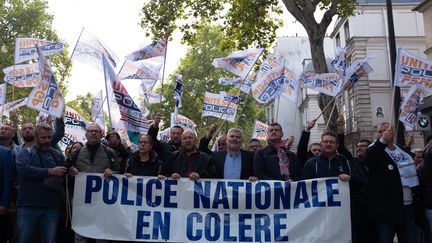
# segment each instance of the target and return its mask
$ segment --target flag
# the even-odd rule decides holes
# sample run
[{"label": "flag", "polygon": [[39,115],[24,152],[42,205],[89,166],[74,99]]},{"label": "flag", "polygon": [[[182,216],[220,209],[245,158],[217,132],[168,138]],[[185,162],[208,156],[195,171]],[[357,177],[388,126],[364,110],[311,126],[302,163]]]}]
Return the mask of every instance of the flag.
[{"label": "flag", "polygon": [[403,87],[417,85],[421,89],[429,93],[432,93],[432,60],[429,60],[418,57],[406,51],[399,47],[398,51],[396,67],[395,76],[395,80],[394,82],[395,86]]},{"label": "flag", "polygon": [[235,53],[223,58],[217,58],[213,59],[212,65],[216,68],[222,68],[236,75],[241,77],[242,79],[246,78],[246,77],[257,60],[262,53],[264,49],[260,48],[261,49],[251,49],[242,51]]},{"label": "flag", "polygon": [[79,38],[72,54],[72,59],[77,60],[84,63],[89,64],[99,70],[102,70],[102,56],[104,55],[109,63],[114,67],[116,67],[119,60],[117,56],[102,42],[90,33],[83,29]]},{"label": "flag", "polygon": [[346,63],[346,50],[347,49],[338,47],[336,51],[336,55],[334,59],[333,59],[331,63],[334,67],[337,73],[340,77],[345,77]]},{"label": "flag", "polygon": [[182,107],[182,92],[183,94],[182,87],[183,84],[182,75],[175,75],[175,85],[174,90],[175,96],[174,94],[175,104],[175,108],[177,109]]},{"label": "flag", "polygon": [[164,56],[166,51],[167,45],[167,38],[163,38],[158,41],[153,42],[153,43],[130,54],[125,57],[125,59],[132,61],[137,61],[151,58],[159,56]]},{"label": "flag", "polygon": [[222,99],[222,100],[234,103],[235,104],[239,104],[242,100],[240,96],[234,94],[230,94],[226,92],[222,91],[219,92],[219,93]]},{"label": "flag", "polygon": [[34,87],[29,95],[27,103],[27,107],[43,112],[47,113],[55,117],[60,118],[63,111],[64,103],[63,97],[55,80],[55,78],[48,61],[44,56],[38,46],[36,46],[37,51],[39,55],[39,69],[41,74],[41,78],[38,84]]},{"label": "flag", "polygon": [[120,81],[116,80],[116,77],[114,71],[108,62],[104,55],[103,58],[102,56],[106,84],[108,88],[107,97],[111,111],[111,117],[113,120],[113,127],[117,129],[123,128],[128,132],[146,134],[151,124],[151,122],[147,120],[133,100],[129,95],[126,89]]},{"label": "flag", "polygon": [[400,116],[399,120],[412,129],[413,129],[415,125],[417,120],[417,116],[418,108],[420,100],[420,89],[416,86],[411,86],[411,87],[405,97],[400,110]]},{"label": "flag", "polygon": [[4,77],[4,81],[5,81],[12,85],[16,87],[34,87],[38,83],[40,79],[39,64],[37,63],[33,63],[31,64],[17,65],[5,68],[3,71],[5,75]]},{"label": "flag", "polygon": [[6,100],[6,83],[2,83],[1,85],[0,83],[0,105],[1,105],[5,104]]},{"label": "flag", "polygon": [[2,111],[4,116],[8,117],[9,116],[9,112],[18,108],[22,106],[26,105],[28,98],[23,98],[18,100],[17,100],[0,105],[0,111]]},{"label": "flag", "polygon": [[345,72],[345,78],[346,80],[343,86],[345,91],[351,88],[358,82],[360,78],[365,76],[374,70],[372,68],[368,63],[368,60],[372,59],[370,58],[366,58],[357,61],[352,65],[347,68]]},{"label": "flag", "polygon": [[162,65],[163,64],[157,64],[147,61],[141,61],[133,62],[126,60],[125,60],[124,64],[119,72],[117,76],[118,80],[129,79],[145,79],[158,80],[162,77],[160,77],[160,72]]},{"label": "flag", "polygon": [[237,105],[231,102],[225,101],[223,100],[219,94],[209,93],[211,92],[205,92],[203,107],[202,116],[211,116],[215,117],[229,121],[234,122],[235,120],[237,109]]},{"label": "flag", "polygon": [[104,101],[103,97],[102,90],[97,93],[92,102],[91,111],[91,116],[92,120],[102,128],[104,129],[106,127],[106,123],[103,109],[103,105]]},{"label": "flag", "polygon": [[269,126],[266,124],[258,120],[255,120],[254,125],[253,133],[252,135],[252,139],[267,140],[268,136],[268,132]]},{"label": "flag", "polygon": [[293,102],[297,102],[297,97],[299,90],[299,84],[297,80],[296,75],[289,69],[285,65],[281,65],[275,60],[271,58],[267,58],[262,64],[258,73],[256,81],[252,86],[252,92],[254,99],[260,103],[265,104],[283,95],[285,97],[289,99]]},{"label": "flag", "polygon": [[171,123],[170,127],[172,127],[176,125],[183,127],[185,129],[191,129],[194,131],[196,131],[196,127],[197,125],[193,121],[186,117],[179,114],[171,113]]},{"label": "flag", "polygon": [[86,135],[86,128],[89,123],[85,118],[71,107],[66,106],[63,120],[65,125],[65,132],[64,136],[61,140],[61,147],[64,151],[67,146],[76,142],[80,142],[85,144],[86,140],[85,133]]},{"label": "flag", "polygon": [[250,91],[255,79],[256,75],[257,74],[250,74],[244,81],[243,79],[236,77],[238,78],[223,77],[218,79],[219,84],[224,85],[234,85],[242,92],[246,94],[249,94]]},{"label": "flag", "polygon": [[17,64],[29,60],[34,59],[38,57],[38,53],[36,49],[36,45],[39,46],[43,55],[46,56],[59,53],[64,49],[64,43],[58,41],[54,42],[54,41],[45,40],[34,38],[16,38],[15,43],[14,63]]},{"label": "flag", "polygon": [[338,74],[334,73],[323,73],[319,74],[313,73],[303,73],[300,77],[299,79],[300,83],[304,84],[305,87],[309,88],[318,92],[320,92],[330,96],[334,96],[339,93],[342,88],[343,83]]}]

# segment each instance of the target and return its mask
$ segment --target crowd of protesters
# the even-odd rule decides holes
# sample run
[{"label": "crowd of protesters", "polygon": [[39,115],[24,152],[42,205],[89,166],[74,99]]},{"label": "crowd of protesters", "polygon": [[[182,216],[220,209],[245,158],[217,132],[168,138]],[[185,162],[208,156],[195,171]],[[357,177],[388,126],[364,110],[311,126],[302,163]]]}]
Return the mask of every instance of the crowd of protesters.
[{"label": "crowd of protesters", "polygon": [[432,142],[423,150],[395,144],[394,130],[387,122],[378,125],[376,138],[364,138],[358,141],[355,156],[344,146],[344,117],[338,117],[336,133],[327,131],[322,134],[321,141],[309,141],[311,129],[315,126],[315,121],[310,121],[302,133],[297,148],[293,149],[294,138],[284,141],[282,127],[277,123],[269,124],[267,144],[264,148],[259,140],[251,139],[244,150],[245,138],[242,129],[234,127],[214,142],[214,149],[208,149],[218,125],[212,125],[199,141],[194,131],[177,126],[170,128],[170,141],[159,141],[157,137],[161,116],[157,114],[147,134],[140,134],[137,151],[133,151],[122,142],[118,133],[111,131],[104,138],[103,129],[97,124],[87,125],[85,145],[79,142],[68,145],[63,155],[57,144],[64,135],[64,126],[62,119],[48,120],[39,124],[25,123],[18,128],[16,113],[12,113],[10,117],[12,124],[3,124],[0,129],[0,243],[7,242],[110,242],[103,239],[89,239],[73,232],[67,219],[69,214],[68,201],[72,197],[73,177],[82,172],[102,173],[105,178],[117,174],[123,174],[128,177],[137,176],[155,176],[162,180],[186,178],[197,181],[201,178],[258,180],[279,180],[293,182],[312,178],[335,177],[350,184],[352,238],[354,242],[393,242],[395,235],[400,243],[431,242],[432,209]]}]

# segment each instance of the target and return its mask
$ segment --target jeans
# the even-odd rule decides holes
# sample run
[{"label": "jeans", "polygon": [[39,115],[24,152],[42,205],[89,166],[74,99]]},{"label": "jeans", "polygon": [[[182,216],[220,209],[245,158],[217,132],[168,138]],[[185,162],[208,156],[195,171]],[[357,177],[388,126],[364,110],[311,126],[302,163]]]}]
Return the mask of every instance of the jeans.
[{"label": "jeans", "polygon": [[378,242],[383,243],[393,243],[393,239],[395,234],[397,234],[398,240],[399,243],[411,243],[416,242],[416,228],[414,214],[414,208],[412,204],[410,205],[405,205],[403,208],[403,216],[402,221],[397,223],[395,222],[389,222],[381,221],[377,222],[378,238]]},{"label": "jeans", "polygon": [[18,207],[17,212],[17,223],[18,239],[18,243],[26,243],[33,242],[35,236],[36,230],[40,230],[41,243],[56,243],[56,232],[58,224],[59,216],[59,209],[53,208],[27,207]]}]

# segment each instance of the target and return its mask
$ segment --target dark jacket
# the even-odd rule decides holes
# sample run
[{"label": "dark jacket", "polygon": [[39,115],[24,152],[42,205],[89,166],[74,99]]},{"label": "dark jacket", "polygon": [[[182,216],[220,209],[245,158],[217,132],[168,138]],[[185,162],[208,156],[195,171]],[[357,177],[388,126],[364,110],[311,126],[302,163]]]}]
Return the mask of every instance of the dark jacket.
[{"label": "dark jacket", "polygon": [[340,174],[344,174],[351,175],[351,167],[348,160],[342,155],[337,155],[331,159],[328,158],[322,155],[318,155],[308,160],[305,165],[303,169],[302,175],[302,179],[324,178],[325,177],[336,177],[340,175]]},{"label": "dark jacket", "polygon": [[14,175],[15,177],[14,168],[14,162],[12,158],[12,151],[9,149],[0,146],[0,206],[6,207],[6,209],[9,205],[9,203],[14,182]]},{"label": "dark jacket", "polygon": [[421,198],[426,209],[432,209],[432,144],[428,144],[425,148],[423,158],[424,156],[424,162],[422,166],[420,166],[418,171],[419,173],[419,177],[421,189]]},{"label": "dark jacket", "polygon": [[299,160],[302,167],[305,165],[306,161],[314,156],[311,151],[309,151],[308,145],[310,137],[310,132],[304,131],[303,130],[298,144],[297,151],[297,156]]},{"label": "dark jacket", "polygon": [[[162,175],[169,177],[174,173],[178,173],[183,177],[188,177],[187,172],[187,166],[186,161],[188,157],[186,153],[182,150],[179,150],[172,153],[167,161],[162,168]],[[211,175],[208,170],[209,166],[209,162],[212,157],[202,152],[198,151],[198,152],[191,156],[196,156],[192,163],[192,171],[198,173],[200,176],[200,178],[211,178]]]},{"label": "dark jacket", "polygon": [[210,155],[213,155],[213,151],[208,148],[209,146],[209,142],[210,144],[211,139],[207,139],[204,135],[204,137],[200,139],[199,144],[199,145],[198,149],[203,152]]},{"label": "dark jacket", "polygon": [[[255,156],[253,166],[253,172],[256,177],[261,180],[284,180],[284,179],[280,172],[279,159],[277,151],[274,147],[270,146],[266,146],[265,148],[258,150]],[[287,155],[289,160],[289,166],[290,178],[295,181],[301,179],[301,166],[299,161],[295,154],[287,149],[284,149]]]},{"label": "dark jacket", "polygon": [[126,172],[133,174],[131,175],[148,176],[157,176],[160,172],[161,174],[161,168],[163,164],[164,163],[160,160],[159,160],[155,152],[151,151],[150,155],[150,159],[148,161],[142,162],[140,161],[139,152],[140,151],[136,151],[128,160],[127,165]]},{"label": "dark jacket", "polygon": [[[223,179],[224,177],[224,169],[225,161],[228,151],[226,150],[222,151],[221,151],[213,153],[213,157],[210,162],[210,170],[212,178]],[[244,150],[242,149],[240,150],[241,154],[241,174],[239,179],[249,179],[249,177],[253,175],[253,164],[254,154]]]},{"label": "dark jacket", "polygon": [[369,209],[369,218],[372,220],[377,220],[391,222],[396,222],[400,221],[403,215],[403,194],[400,174],[397,165],[385,151],[386,145],[382,143],[378,140],[371,146],[369,148],[364,161],[369,170],[369,174],[368,179],[370,187],[370,197],[368,211]]},{"label": "dark jacket", "polygon": [[170,155],[174,152],[179,150],[180,149],[180,145],[179,144],[175,144],[170,141],[166,142],[160,141],[157,139],[158,131],[159,133],[159,128],[153,125],[151,125],[149,129],[147,134],[151,136],[154,142],[154,147],[155,152],[159,155],[159,159],[163,161],[165,164],[168,160]]},{"label": "dark jacket", "polygon": [[43,186],[43,179],[49,177],[47,168],[52,168],[56,166],[64,166],[65,164],[63,156],[56,150],[50,147],[48,151],[40,151],[36,144],[29,149],[21,149],[16,159],[16,164],[19,177],[19,189],[17,201],[17,207],[33,207],[59,208],[62,202],[62,196],[61,191],[52,190]]}]

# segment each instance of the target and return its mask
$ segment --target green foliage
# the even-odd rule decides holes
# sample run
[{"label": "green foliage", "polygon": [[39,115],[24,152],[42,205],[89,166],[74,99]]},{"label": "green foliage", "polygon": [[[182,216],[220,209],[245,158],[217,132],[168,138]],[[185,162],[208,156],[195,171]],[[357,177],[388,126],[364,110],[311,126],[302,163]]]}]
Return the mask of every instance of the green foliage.
[{"label": "green foliage", "polygon": [[[52,27],[53,16],[47,12],[48,6],[46,0],[0,0],[0,70],[13,65],[14,50],[15,44],[15,38],[30,37],[51,40],[55,41],[59,39]],[[70,75],[71,65],[66,48],[59,54],[46,57],[50,60],[54,73],[55,71],[56,80],[62,92],[63,96],[66,96],[67,88],[65,81]],[[21,98],[27,97],[32,88],[15,88],[12,93],[12,86],[8,85],[7,103],[8,102]],[[37,112],[22,106],[19,110],[19,116],[21,120],[34,122]],[[0,72],[0,80],[3,80],[4,76],[3,72]]]},{"label": "green foliage", "polygon": [[278,5],[278,0],[174,0],[153,0],[145,4],[142,10],[142,17],[141,26],[148,30],[147,35],[151,34],[157,38],[167,35],[171,35],[174,30],[178,28],[183,32],[183,41],[191,45],[198,42],[198,33],[202,29],[209,23],[216,23],[222,25],[222,30],[225,40],[221,43],[224,48],[228,48],[244,49],[251,46],[265,48],[270,46],[275,39],[275,30],[282,25],[281,20],[274,16],[283,12]]},{"label": "green foliage", "polygon": [[89,92],[87,94],[83,95],[79,95],[73,100],[66,103],[66,107],[67,105],[75,110],[89,121],[91,121],[91,108],[92,102],[94,98],[94,95]]},{"label": "green foliage", "polygon": [[[196,34],[196,42],[188,51],[185,58],[182,59],[177,71],[177,73],[183,75],[183,95],[182,99],[183,107],[179,109],[179,114],[186,116],[195,122],[198,126],[198,132],[199,136],[204,136],[211,124],[216,123],[221,124],[223,121],[212,117],[201,117],[202,107],[205,91],[216,93],[223,90],[228,91],[229,87],[218,84],[218,78],[229,75],[226,71],[219,69],[214,69],[211,65],[213,58],[222,57],[229,55],[231,50],[226,50],[223,46],[224,39],[222,29],[216,26],[205,26]],[[230,124],[222,126],[221,130],[226,132],[227,128],[235,126],[240,126],[246,133],[246,137],[250,137],[253,126],[254,119],[265,120],[265,110],[261,107],[250,97],[239,107],[238,112],[242,109],[247,118],[244,122],[238,121],[234,124]],[[149,108],[154,113],[158,111],[162,114],[165,121],[169,123],[170,119],[170,114],[174,109],[174,77],[170,77],[168,83],[164,84],[163,94],[167,99],[165,102],[151,105]],[[235,92],[235,88],[231,88],[231,93]],[[241,115],[237,112],[237,117]]]}]

